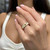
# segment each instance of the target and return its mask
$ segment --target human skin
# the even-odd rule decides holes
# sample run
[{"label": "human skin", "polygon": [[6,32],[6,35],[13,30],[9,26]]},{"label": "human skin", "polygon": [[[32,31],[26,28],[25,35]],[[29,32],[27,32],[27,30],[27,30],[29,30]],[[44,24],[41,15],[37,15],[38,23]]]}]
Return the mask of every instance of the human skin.
[{"label": "human skin", "polygon": [[[25,45],[26,50],[29,50],[30,49],[30,50],[35,50],[35,49],[33,49],[33,47],[32,46],[35,46],[33,45],[34,43],[33,41],[30,40],[31,38],[30,36],[33,35],[33,38],[32,39],[34,38],[34,34],[37,34],[35,33],[36,32],[36,29],[39,30],[37,32],[39,31],[40,32],[40,30],[42,31],[41,34],[43,33],[42,38],[43,38],[43,40],[41,39],[43,42],[42,43],[44,48],[38,49],[38,50],[41,50],[44,49],[44,50],[50,50],[46,48],[49,46],[47,45],[47,31],[46,31],[46,24],[45,21],[42,20],[42,21],[38,20],[43,23],[39,23],[39,25],[41,25],[40,29],[37,28],[36,26],[38,25],[35,25],[35,26],[33,25],[34,27],[36,27],[36,29],[35,28],[33,30],[35,29],[35,31],[33,31],[31,30],[31,27],[30,30],[29,30],[29,27],[26,27],[25,30],[22,30],[21,26],[25,23],[27,22],[21,23],[23,21],[24,21],[23,19],[19,18],[19,15],[16,15],[17,16],[15,22],[16,22],[16,25],[17,25],[16,27],[18,31],[24,45]],[[32,8],[29,8],[29,7],[33,7],[33,5],[32,5],[33,3],[32,4],[27,4],[27,2],[29,2],[29,1],[33,1],[33,0],[24,0],[24,1],[23,0],[18,0],[19,1],[18,4],[20,5],[22,3],[22,5],[20,7],[17,7],[17,10],[21,15],[23,15],[26,19],[24,20],[29,21],[29,17],[27,18],[27,15],[29,15],[29,13],[32,14],[34,16],[32,12],[32,11],[35,12],[35,14],[37,13],[37,15],[40,15],[38,14],[35,9],[35,11],[33,11],[34,10],[34,8],[32,9]],[[30,31],[31,32],[32,31],[32,33],[34,33],[34,34],[32,34],[31,33],[29,34],[29,32],[28,31]],[[32,45],[30,44],[30,41],[33,42]],[[34,18],[36,17],[37,19],[40,19],[36,17],[36,14]],[[20,33],[20,30],[22,30],[21,32],[22,32],[22,34]],[[30,19],[30,22],[29,23],[31,22],[31,19]],[[45,25],[44,27],[42,25]],[[26,32],[28,35],[26,35]],[[36,22],[34,21],[33,23]],[[20,30],[18,29],[21,28]],[[22,37],[24,36],[25,38]],[[27,7],[28,5],[29,7]],[[17,26],[19,26],[19,28]],[[41,29],[42,27],[43,29]],[[28,30],[27,32],[26,30]],[[45,33],[43,33],[44,31]],[[29,43],[30,45],[28,45]],[[24,5],[27,5],[27,6]],[[33,19],[32,19],[33,22]],[[26,2],[26,1],[28,1]],[[23,4],[25,4],[23,5]],[[29,10],[31,10],[29,11]],[[22,12],[24,12],[22,13]],[[32,18],[30,17],[30,18]],[[18,24],[18,23],[20,23]],[[44,30],[45,29],[45,31]],[[24,31],[22,32],[22,31]],[[24,34],[23,33],[24,32]],[[36,38],[38,38],[36,37]],[[28,48],[30,48],[28,49]],[[23,2],[22,1],[23,1]],[[30,5],[30,6],[29,5]],[[40,16],[39,16],[40,17]],[[20,19],[20,20],[19,19]],[[35,20],[35,19],[34,19]],[[42,21],[43,21],[43,22]],[[44,22],[44,23],[43,22]],[[33,27],[32,27],[33,28]],[[44,28],[45,27],[45,28]],[[30,31],[31,30],[31,31]],[[43,30],[43,31],[42,30]],[[35,35],[36,36],[36,35]],[[45,35],[46,35],[46,36]],[[43,37],[44,36],[44,37]],[[26,38],[27,37],[27,38]],[[30,39],[29,38],[30,38]],[[44,41],[43,41],[44,40]],[[31,45],[31,46],[30,45]],[[36,48],[36,47],[35,48]]]},{"label": "human skin", "polygon": [[[9,30],[7,28],[6,31],[7,31],[7,35],[13,42],[17,43],[17,41],[16,40],[18,36],[16,34],[18,34],[18,33],[16,33],[16,31],[15,30],[16,28],[14,27],[15,25],[13,25],[14,23],[15,14],[16,12],[14,14],[13,13],[8,23],[11,23],[11,24],[9,24],[7,26],[9,28]],[[18,2],[18,6],[21,5],[21,3],[20,2],[22,2],[22,4],[24,4],[30,7],[34,7],[32,6],[32,0],[29,1],[29,0],[27,0],[27,1],[26,0],[18,0],[19,2]],[[50,24],[49,24],[50,22],[49,21],[48,18],[50,15],[47,15],[47,18],[46,21],[47,21],[47,26],[49,31],[50,30],[49,28],[50,26],[49,26]],[[48,41],[50,41],[49,39],[50,39],[50,31],[49,32],[48,34],[49,36],[48,36]],[[0,20],[1,21],[1,18],[3,19],[4,17],[2,18],[2,16],[7,16],[4,14],[4,15],[2,13]],[[31,49],[31,47],[27,46],[25,48],[27,47],[27,48],[30,48],[26,50],[28,50]],[[13,23],[11,23],[10,21],[13,21]],[[13,31],[9,31],[9,30],[13,30]],[[13,33],[9,35],[9,33]],[[41,50],[42,48],[39,47]],[[26,1],[25,3],[24,1]],[[13,29],[11,29],[12,27]],[[30,3],[28,4],[28,3]],[[22,19],[24,19],[22,18]],[[11,27],[11,26],[13,26]],[[42,28],[44,28],[42,27]],[[36,38],[38,38],[36,37]],[[21,38],[23,40],[23,39]],[[24,40],[26,40],[24,39]],[[26,42],[28,42],[26,41]],[[50,44],[50,42],[49,43]],[[33,47],[32,48],[33,49]],[[23,1],[23,2],[22,1]],[[31,3],[30,2],[31,2]],[[19,10],[20,11],[20,10]],[[39,14],[40,14],[40,13]],[[21,16],[20,16],[21,17]],[[17,18],[16,18],[17,19]],[[49,18],[50,19],[50,18]],[[13,20],[12,19],[13,19]],[[43,22],[44,22],[44,21]],[[17,23],[16,23],[17,24]],[[8,30],[8,31],[7,30]],[[15,34],[14,34],[15,33]],[[20,34],[19,34],[20,35]],[[11,36],[10,36],[11,35]],[[24,37],[24,36],[23,36]],[[19,38],[18,38],[19,39]],[[28,40],[28,39],[27,39]],[[30,44],[30,43],[29,44]],[[33,44],[33,43],[32,43]],[[35,47],[36,48],[36,47]],[[45,50],[46,50],[46,49]]]},{"label": "human skin", "polygon": [[[24,1],[23,0],[18,0],[18,3],[20,5],[22,3],[22,5],[20,7],[17,7],[17,11],[26,18],[25,20],[28,21],[29,20],[29,17],[26,16],[29,15],[29,13],[32,14],[34,16],[33,14],[33,12],[35,12],[35,14],[39,15],[39,17],[41,16],[36,11],[34,8],[32,9],[32,8],[29,8],[29,7],[33,7],[33,5],[32,5],[33,3],[32,4],[27,4],[27,2],[30,2],[30,1],[32,2],[33,0],[24,0]],[[26,35],[26,37],[28,37],[25,41],[25,38],[22,37],[22,35],[25,36],[25,35],[22,34],[21,35],[19,30],[19,34],[21,38],[23,43],[24,43],[26,50],[29,50],[30,49],[30,50],[34,50],[32,46],[35,46],[33,45],[34,44],[34,42],[32,43],[32,46],[30,46],[31,44],[28,46],[28,44],[29,42],[25,42],[26,41],[28,40],[28,41],[30,40],[32,42],[29,38],[31,38],[31,37],[30,37],[31,36],[31,33],[30,33],[30,36],[29,36],[29,32],[28,31],[30,31],[30,32],[32,31],[32,33],[36,34],[35,32],[37,31],[33,31],[31,30],[31,27],[30,30],[28,30],[29,29],[29,27],[28,28],[26,27],[24,31],[22,30],[22,27],[21,30],[24,32],[24,34],[26,34],[27,33],[28,34],[28,36]],[[43,26],[40,27],[40,29],[38,30],[37,25],[36,26],[32,25],[37,28],[36,29],[34,28],[33,30],[35,29],[36,30],[37,29],[38,31],[37,32],[39,31],[40,32],[40,30],[42,31],[41,33],[42,34],[42,32],[45,32],[45,34],[43,33],[42,38],[43,38],[43,40],[41,39],[43,41],[42,43],[43,43],[43,47],[45,47],[43,48],[44,49],[46,50],[47,47],[47,31],[45,31],[43,30],[44,28],[45,27],[46,30],[46,26],[43,27]],[[22,26],[22,24],[25,24],[20,22],[22,22],[22,20],[19,20],[20,19],[19,16],[17,15],[18,17],[15,18],[18,20],[18,22],[20,24],[20,27],[19,28]],[[44,21],[43,20],[41,21],[39,20],[41,22],[43,21],[44,23],[43,24],[46,25],[44,20]],[[42,23],[39,23],[39,25],[42,25]],[[37,19],[40,19],[36,17],[36,15],[35,16],[34,18],[36,17]],[[42,48],[37,50],[42,50]],[[17,25],[17,21],[15,20],[16,21],[16,25]],[[41,27],[43,28],[42,30],[41,30]],[[30,19],[30,22],[29,23],[31,22],[31,19]],[[34,35],[32,34],[34,38]],[[26,7],[25,5],[27,5]],[[27,7],[28,5],[29,7]],[[33,11],[34,9],[35,11]],[[17,28],[17,30],[19,29]],[[26,30],[28,30],[27,32]],[[45,37],[44,35],[46,35]],[[35,21],[33,22],[34,23]],[[26,1],[28,1],[26,2]],[[23,4],[25,4],[23,5]],[[24,12],[22,13],[22,12]],[[33,19],[32,20],[33,21]],[[26,31],[26,33],[25,32]],[[32,38],[32,39],[34,39]],[[35,48],[37,48],[35,47]],[[28,48],[30,48],[28,49]],[[22,1],[23,1],[23,2]],[[30,5],[30,6],[29,5]],[[29,10],[30,10],[30,11]],[[27,18],[26,17],[27,17]],[[31,18],[31,17],[30,18]],[[35,19],[34,20],[35,20]],[[23,20],[24,21],[24,20]],[[26,23],[26,22],[25,22]],[[16,26],[17,27],[17,26]],[[33,27],[32,27],[33,28]],[[27,28],[27,29],[26,28]],[[30,31],[31,30],[31,31]],[[43,30],[43,31],[42,31]],[[35,36],[36,36],[36,35]],[[29,37],[28,36],[29,36]],[[44,36],[44,37],[43,36]],[[37,37],[36,37],[37,38]],[[39,37],[40,38],[40,37]],[[24,39],[24,40],[23,40]],[[44,41],[43,41],[44,40]],[[25,43],[24,42],[25,42]],[[46,43],[45,43],[46,42]],[[26,45],[27,44],[27,45]]]},{"label": "human skin", "polygon": [[[19,8],[19,6],[17,7],[16,7],[18,12],[23,16],[24,16],[25,20],[23,20],[23,19],[18,16],[20,15],[16,15],[15,24],[16,22],[16,27],[17,29],[22,42],[23,42],[24,45],[26,50],[47,50],[47,37],[46,24],[45,22],[36,11],[34,8],[30,8],[22,4]],[[27,21],[29,21],[27,22],[31,25],[29,26],[28,24],[24,30],[21,28],[23,24],[25,24]],[[22,21],[23,21],[23,22],[22,23]],[[18,23],[19,23],[19,24],[18,25]],[[24,37],[24,38],[23,39],[23,37]]]},{"label": "human skin", "polygon": [[[22,4],[29,6],[29,7],[33,7],[33,0],[18,0],[18,6],[20,6]],[[29,3],[29,4],[28,5],[28,3]]]}]

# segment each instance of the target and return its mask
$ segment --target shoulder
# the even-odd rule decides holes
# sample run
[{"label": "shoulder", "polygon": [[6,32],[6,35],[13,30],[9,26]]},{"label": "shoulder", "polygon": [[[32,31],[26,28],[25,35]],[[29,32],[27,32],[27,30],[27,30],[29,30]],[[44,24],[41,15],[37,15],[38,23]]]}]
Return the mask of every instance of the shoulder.
[{"label": "shoulder", "polygon": [[6,13],[1,13],[0,15],[0,19],[2,17],[4,17],[8,14]]},{"label": "shoulder", "polygon": [[0,16],[0,24],[1,26],[4,21],[6,17],[7,13],[1,13]]}]

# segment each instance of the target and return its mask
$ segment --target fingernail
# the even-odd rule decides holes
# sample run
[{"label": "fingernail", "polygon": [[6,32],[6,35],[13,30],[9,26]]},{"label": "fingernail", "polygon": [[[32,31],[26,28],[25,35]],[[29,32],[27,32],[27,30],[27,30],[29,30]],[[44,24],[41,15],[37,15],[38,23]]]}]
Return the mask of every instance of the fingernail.
[{"label": "fingernail", "polygon": [[17,14],[14,16],[19,16]]},{"label": "fingernail", "polygon": [[20,7],[18,6],[15,8],[20,9]]},{"label": "fingernail", "polygon": [[17,21],[15,18],[15,23]]},{"label": "fingernail", "polygon": [[19,6],[24,6],[24,4],[22,4]]}]

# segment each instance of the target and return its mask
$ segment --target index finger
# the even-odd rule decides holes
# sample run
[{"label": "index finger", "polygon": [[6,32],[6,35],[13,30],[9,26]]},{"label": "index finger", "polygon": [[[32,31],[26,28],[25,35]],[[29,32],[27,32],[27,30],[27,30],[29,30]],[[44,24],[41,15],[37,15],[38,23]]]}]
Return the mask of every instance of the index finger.
[{"label": "index finger", "polygon": [[16,18],[15,21],[16,28],[21,40],[23,41],[25,39],[22,37],[26,37],[26,34],[25,33],[18,22]]}]

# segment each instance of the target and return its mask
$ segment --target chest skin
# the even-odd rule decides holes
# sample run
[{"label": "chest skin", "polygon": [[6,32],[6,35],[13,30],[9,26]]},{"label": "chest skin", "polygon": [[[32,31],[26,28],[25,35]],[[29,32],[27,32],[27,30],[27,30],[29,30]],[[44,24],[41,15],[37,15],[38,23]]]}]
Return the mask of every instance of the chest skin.
[{"label": "chest skin", "polygon": [[5,29],[5,33],[9,39],[13,41],[15,43],[20,43],[20,42],[19,38],[20,40],[18,33],[16,29],[15,22],[15,14],[11,15],[11,16],[8,21]]},{"label": "chest skin", "polygon": [[[7,23],[5,31],[7,36],[8,36],[9,40],[10,39],[15,43],[20,43],[21,42],[20,38],[16,29],[15,23],[14,19],[15,21],[15,14],[11,15],[11,16]],[[48,42],[49,50],[50,50],[50,15],[48,16],[46,16],[45,21],[46,21],[46,25],[48,34],[47,36],[48,38]],[[20,17],[21,17],[21,16],[20,15]],[[23,17],[23,19],[24,19],[24,18]]]},{"label": "chest skin", "polygon": [[47,37],[48,45],[48,50],[50,50],[50,15],[47,15],[45,19],[46,23],[47,33],[48,33]]}]

